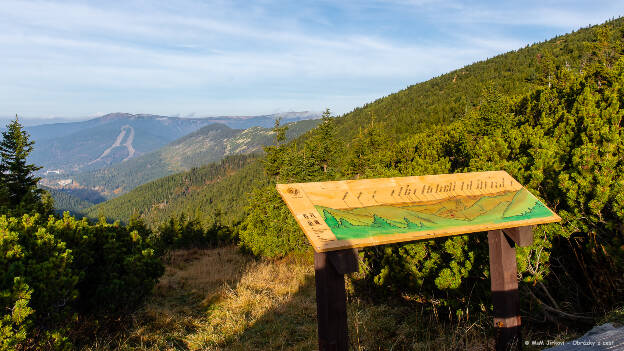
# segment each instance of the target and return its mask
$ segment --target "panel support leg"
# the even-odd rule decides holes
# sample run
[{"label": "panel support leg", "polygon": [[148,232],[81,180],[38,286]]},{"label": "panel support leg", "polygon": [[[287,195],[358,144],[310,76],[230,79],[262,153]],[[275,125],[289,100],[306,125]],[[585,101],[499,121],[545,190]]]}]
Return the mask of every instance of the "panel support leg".
[{"label": "panel support leg", "polygon": [[348,333],[345,286],[344,274],[355,272],[358,268],[357,254],[357,250],[350,249],[321,253],[315,253],[314,259],[316,291],[318,333],[319,351],[348,351]]},{"label": "panel support leg", "polygon": [[514,241],[506,235],[500,230],[494,230],[488,232],[491,286],[493,304],[494,324],[496,331],[496,351],[511,350],[519,350],[522,348],[521,341],[521,323],[515,245]]}]

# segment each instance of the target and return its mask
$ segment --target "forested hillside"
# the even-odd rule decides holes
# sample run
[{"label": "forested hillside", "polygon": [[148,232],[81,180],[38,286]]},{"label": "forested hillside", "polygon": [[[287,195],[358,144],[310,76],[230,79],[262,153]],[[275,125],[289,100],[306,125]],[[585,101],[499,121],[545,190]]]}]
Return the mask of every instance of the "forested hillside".
[{"label": "forested hillside", "polygon": [[69,211],[73,215],[80,215],[85,210],[95,204],[91,202],[86,200],[84,200],[70,193],[62,190],[46,187],[40,187],[51,195],[54,200],[54,207],[57,212],[62,213],[65,211]]},{"label": "forested hillside", "polygon": [[[424,126],[446,123],[462,116],[479,102],[484,89],[492,89],[503,95],[511,96],[528,92],[536,86],[544,83],[553,72],[547,72],[555,66],[564,66],[579,70],[587,63],[588,54],[591,49],[586,44],[595,39],[591,28],[583,28],[569,34],[558,36],[547,41],[531,45],[466,66],[415,85],[357,108],[337,121],[338,134],[349,140],[357,134],[358,130],[373,119],[385,122],[382,133],[400,139],[417,131]],[[616,34],[621,30],[623,20],[619,18],[610,22]],[[545,60],[550,64],[544,65]]]},{"label": "forested hillside", "polygon": [[244,198],[246,193],[263,180],[262,166],[257,154],[229,156],[217,163],[211,164],[149,182],[138,187],[131,192],[89,208],[85,211],[86,215],[95,218],[103,216],[109,219],[127,222],[133,214],[140,214],[148,224],[154,227],[171,217],[178,217],[182,214],[192,215],[206,225],[213,224],[216,215],[223,224],[233,224],[242,218],[243,206],[244,202],[239,199]]}]

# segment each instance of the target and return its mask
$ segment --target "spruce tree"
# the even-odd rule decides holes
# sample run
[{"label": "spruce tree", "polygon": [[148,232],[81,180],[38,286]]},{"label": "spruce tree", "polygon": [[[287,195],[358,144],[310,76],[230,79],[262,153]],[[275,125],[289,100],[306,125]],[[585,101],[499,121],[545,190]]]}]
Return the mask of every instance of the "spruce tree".
[{"label": "spruce tree", "polygon": [[32,152],[34,142],[29,139],[29,134],[23,129],[16,114],[16,119],[7,125],[7,130],[2,133],[2,139],[0,142],[0,169],[3,173],[2,178],[3,183],[6,189],[8,204],[14,208],[20,205],[27,207],[40,203],[41,191],[37,188],[37,184],[40,179],[32,173],[42,168],[31,164],[27,164],[27,157]]},{"label": "spruce tree", "polygon": [[264,162],[266,174],[271,177],[277,179],[280,174],[280,169],[282,168],[284,161],[283,161],[286,150],[284,143],[286,140],[286,133],[288,129],[288,126],[281,126],[281,118],[277,118],[272,130],[275,135],[275,145],[268,146],[264,148],[266,155]]},{"label": "spruce tree", "polygon": [[9,201],[8,190],[5,184],[5,171],[2,162],[0,162],[0,213],[1,213],[5,212],[4,208],[9,205]]},{"label": "spruce tree", "polygon": [[6,208],[9,204],[9,195],[8,190],[6,186],[6,180],[5,178],[6,168],[3,162],[1,156],[0,159],[0,213],[4,213]]},{"label": "spruce tree", "polygon": [[314,131],[310,133],[310,137],[306,141],[306,152],[310,160],[309,164],[305,165],[308,172],[318,169],[318,173],[324,173],[323,178],[331,178],[333,172],[336,165],[336,160],[339,156],[338,151],[341,147],[341,142],[337,137],[335,121],[331,114],[329,109],[326,109],[322,115],[321,121]]}]

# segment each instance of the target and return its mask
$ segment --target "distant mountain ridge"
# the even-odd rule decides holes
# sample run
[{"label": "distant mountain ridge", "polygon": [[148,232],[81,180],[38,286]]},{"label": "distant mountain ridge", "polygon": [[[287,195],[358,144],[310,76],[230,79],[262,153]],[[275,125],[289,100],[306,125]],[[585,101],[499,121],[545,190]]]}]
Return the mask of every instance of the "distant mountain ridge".
[{"label": "distant mountain ridge", "polygon": [[[85,129],[120,120],[157,120],[166,125],[171,125],[179,121],[183,123],[206,125],[212,123],[219,123],[224,124],[231,128],[238,129],[246,129],[254,126],[267,128],[272,126],[276,118],[281,118],[282,122],[285,123],[308,119],[315,119],[320,117],[320,112],[304,111],[299,112],[286,112],[262,115],[246,116],[221,116],[199,117],[183,117],[147,114],[134,114],[118,112],[112,113],[89,119],[74,121],[68,118],[53,118],[53,123],[46,123],[47,120],[42,118],[30,119],[20,118],[20,123],[24,125],[34,140],[41,140],[65,136],[80,130]],[[10,118],[1,118],[0,130],[13,119]]]},{"label": "distant mountain ridge", "polygon": [[[213,123],[174,141],[157,150],[108,167],[76,174],[73,178],[78,185],[91,189],[96,189],[106,197],[112,197],[125,193],[146,182],[172,174],[188,170],[221,160],[226,156],[262,152],[262,147],[274,143],[274,134],[269,128],[255,127],[244,129],[233,129],[223,124]],[[318,124],[318,120],[304,120],[285,124],[289,127],[287,138],[292,139],[313,128]]]},{"label": "distant mountain ridge", "polygon": [[231,128],[242,129],[253,127],[271,127],[276,118],[282,118],[283,123],[318,118],[320,114],[306,111],[253,116],[190,118],[173,117],[145,114],[113,113],[84,121],[46,124],[26,127],[36,146],[30,158],[31,162],[44,167],[43,172],[50,170],[57,170],[61,173],[73,173],[93,170],[109,166],[154,151],[179,138],[210,124],[221,123]]},{"label": "distant mountain ridge", "polygon": [[[73,118],[60,117],[40,118],[25,118],[19,115],[19,120],[22,125],[26,127],[38,126],[45,124],[66,123],[70,123],[78,121]],[[11,116],[5,117],[0,117],[0,129],[2,129],[9,123],[15,119],[15,115]]]},{"label": "distant mountain ridge", "polygon": [[269,128],[273,126],[275,119],[280,118],[283,123],[281,124],[311,119],[316,119],[320,117],[320,113],[316,112],[304,111],[302,112],[285,112],[265,115],[253,116],[234,116],[212,117],[205,117],[204,119],[217,123],[221,123],[226,125],[231,128],[238,129],[247,129],[251,127],[260,127]]}]

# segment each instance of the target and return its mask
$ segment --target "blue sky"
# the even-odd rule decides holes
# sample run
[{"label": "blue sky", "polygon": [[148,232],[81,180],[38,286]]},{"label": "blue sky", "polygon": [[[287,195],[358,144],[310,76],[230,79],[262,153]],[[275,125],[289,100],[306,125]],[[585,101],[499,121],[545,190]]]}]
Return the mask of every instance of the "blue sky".
[{"label": "blue sky", "polygon": [[373,100],[456,68],[624,14],[624,1],[435,1],[429,0],[343,1],[210,1],[188,0],[164,1],[26,1],[1,0],[0,12],[0,116],[85,118],[113,112],[147,113],[184,116],[245,115],[308,110],[319,111],[327,107],[337,114],[342,114]]}]

